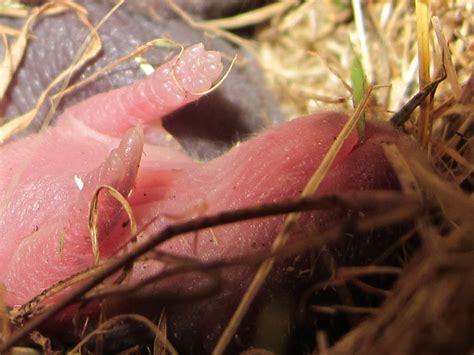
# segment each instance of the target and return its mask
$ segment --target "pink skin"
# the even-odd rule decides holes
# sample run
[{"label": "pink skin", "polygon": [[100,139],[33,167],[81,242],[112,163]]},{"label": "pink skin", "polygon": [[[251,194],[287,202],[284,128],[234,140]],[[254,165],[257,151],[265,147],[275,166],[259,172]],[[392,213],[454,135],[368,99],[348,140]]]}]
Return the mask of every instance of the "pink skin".
[{"label": "pink skin", "polygon": [[[193,162],[166,133],[159,122],[163,116],[199,98],[191,93],[208,89],[222,73],[219,52],[205,52],[201,44],[187,48],[182,57],[159,67],[153,75],[128,87],[95,96],[69,109],[61,116],[57,125],[44,132],[3,146],[0,153],[0,281],[6,285],[8,303],[12,305],[26,302],[46,288],[72,274],[93,265],[94,261],[88,232],[87,219],[90,199],[97,187],[104,184],[112,185],[125,196],[132,192],[129,201],[140,226],[161,215],[147,232],[153,233],[172,222],[165,214],[189,218],[298,196],[344,124],[347,116],[336,113],[325,113],[295,120],[256,137],[232,149],[222,156],[205,164]],[[354,134],[348,138],[318,193],[322,194],[353,190],[392,187],[393,176],[378,144],[380,140],[398,140],[397,134],[386,127],[370,124],[367,128],[367,142],[360,147]],[[199,237],[181,236],[170,241],[161,248],[172,253],[207,260],[243,254],[269,247],[282,222],[282,216],[221,227],[199,233]],[[103,194],[100,199],[100,251],[102,259],[114,255],[129,240],[129,228],[121,225],[126,219],[117,202]],[[132,279],[139,279],[163,269],[163,264],[155,260],[135,264]],[[247,271],[234,271],[226,277],[226,281],[241,288],[248,280]],[[184,292],[198,285],[200,280],[196,275],[180,286]],[[320,225],[327,223],[327,216],[314,214],[312,221]],[[73,177],[79,177],[85,186],[80,190]],[[173,65],[179,85],[172,77]],[[60,238],[64,245],[60,253]]]}]

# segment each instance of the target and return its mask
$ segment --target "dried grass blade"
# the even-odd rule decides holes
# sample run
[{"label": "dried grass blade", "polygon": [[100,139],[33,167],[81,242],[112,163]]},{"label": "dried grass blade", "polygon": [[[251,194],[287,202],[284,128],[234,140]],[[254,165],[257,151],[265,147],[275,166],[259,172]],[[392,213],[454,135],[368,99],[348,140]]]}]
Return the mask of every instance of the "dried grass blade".
[{"label": "dried grass blade", "polygon": [[413,173],[410,168],[399,149],[395,144],[384,143],[382,146],[384,150],[384,153],[387,158],[392,166],[396,174],[398,179],[401,186],[402,191],[406,194],[414,195],[418,201],[422,202],[422,192]]},{"label": "dried grass blade", "polygon": [[[40,96],[34,108],[28,112],[8,122],[0,127],[0,143],[5,141],[15,134],[28,127],[31,123],[45,101],[53,87],[64,80],[70,77],[86,63],[97,55],[102,47],[100,38],[92,25],[88,20],[81,7],[73,3],[65,2],[62,5],[69,4],[81,20],[91,32],[91,41],[87,43],[85,49],[80,54],[79,58],[65,70],[58,75],[47,87]],[[50,7],[54,5],[54,3],[48,3],[37,10],[39,14],[46,10]]]},{"label": "dried grass blade", "polygon": [[341,313],[364,314],[376,315],[380,310],[377,308],[362,307],[343,305],[333,304],[335,305],[324,306],[318,305],[314,305],[310,307],[311,310],[318,313],[331,314]]},{"label": "dried grass blade", "polygon": [[90,278],[99,273],[106,267],[107,263],[103,263],[80,271],[60,281],[59,281],[35,296],[27,302],[23,304],[17,309],[10,312],[10,316],[13,320],[14,324],[22,325],[24,320],[32,317],[41,312],[43,308],[43,301],[57,294],[70,287]]},{"label": "dried grass blade", "polygon": [[6,48],[4,57],[0,66],[0,101],[4,96],[6,91],[23,57],[28,41],[28,33],[30,29],[34,24],[38,16],[51,5],[46,5],[34,11],[24,24],[19,33],[17,38],[11,46]]},{"label": "dried grass blade", "polygon": [[[88,77],[70,86],[60,93],[64,96],[91,82],[109,70],[129,60],[134,57],[136,58],[147,51],[152,47],[180,47],[180,52],[177,59],[181,56],[184,50],[184,46],[177,42],[167,38],[157,38],[141,45],[131,52],[108,64],[95,72]],[[189,92],[183,88],[177,79],[174,70],[172,74],[175,82],[183,91],[193,95],[204,95],[214,90],[221,85],[228,75],[233,67],[238,57],[234,56],[227,71],[220,80],[209,89],[201,92]],[[56,99],[59,94],[55,94],[52,99]]]},{"label": "dried grass blade", "polygon": [[[136,49],[130,53],[108,64],[102,68],[92,74],[86,78],[72,85],[65,89],[62,93],[63,96],[68,94],[91,82],[96,79],[101,75],[102,75],[109,70],[129,60],[134,57],[138,56],[142,54],[151,48],[154,44],[156,40],[152,40],[140,46]],[[56,99],[57,95],[53,95],[53,99]]]},{"label": "dried grass blade", "polygon": [[261,7],[251,11],[227,18],[219,18],[219,19],[202,22],[203,25],[213,27],[230,30],[255,25],[279,16],[286,12],[286,11],[298,3],[294,0],[283,0],[278,2]]},{"label": "dried grass blade", "polygon": [[[4,58],[0,66],[0,100],[2,99],[24,55],[28,42],[29,30],[34,26],[35,22],[40,15],[56,14],[65,10],[65,6],[58,3],[49,2],[44,5],[33,10],[20,31],[0,24],[0,31],[7,34],[11,34],[17,36],[17,38],[11,47],[5,46],[6,49]],[[68,1],[65,4],[76,11],[82,13],[86,12],[84,8],[72,2]],[[14,9],[17,10],[24,10],[22,9]]]},{"label": "dried grass blade", "polygon": [[[429,33],[429,0],[416,0],[416,21],[418,54],[419,72],[419,87],[422,91],[430,82],[430,56]],[[431,98],[426,97],[420,106],[420,113],[417,125],[418,131],[418,139],[424,148],[427,149],[431,133]]]},{"label": "dried grass blade", "polygon": [[7,2],[6,4],[0,4],[0,16],[16,18],[26,18],[28,15],[28,11],[24,5],[16,4]]},{"label": "dried grass blade", "polygon": [[[163,309],[160,315],[158,322],[157,327],[166,339],[167,339],[168,330],[167,323],[167,318],[165,309]],[[153,355],[167,355],[166,348],[163,343],[159,336],[156,336],[154,340],[153,349]]]},{"label": "dried grass blade", "polygon": [[90,204],[88,222],[89,220],[89,229],[92,247],[92,251],[95,259],[95,264],[97,265],[100,259],[99,244],[98,221],[99,217],[98,204],[98,200],[100,192],[106,188],[110,195],[114,198],[121,204],[128,216],[130,223],[130,228],[132,236],[136,235],[138,230],[138,226],[134,217],[132,209],[126,198],[117,190],[113,187],[108,185],[102,185],[96,189],[94,193]]},{"label": "dried grass blade", "polygon": [[456,71],[453,64],[450,51],[445,38],[443,29],[440,21],[437,16],[433,16],[432,21],[433,26],[439,44],[442,50],[443,56],[443,65],[445,69],[448,80],[455,97],[456,101],[459,101],[461,97],[461,88]]},{"label": "dried grass blade", "polygon": [[448,156],[455,161],[458,165],[458,169],[464,170],[464,174],[460,176],[456,176],[456,179],[461,179],[461,181],[472,173],[474,172],[474,163],[468,160],[457,150],[447,145],[443,142],[436,142],[434,145],[437,151],[438,151],[438,155],[444,154]]},{"label": "dried grass blade", "polygon": [[21,30],[16,29],[5,25],[0,24],[0,33],[3,34],[9,35],[18,36],[21,34]]},{"label": "dried grass blade", "polygon": [[283,32],[290,29],[303,19],[302,18],[306,15],[309,10],[316,2],[316,0],[307,0],[300,5],[295,9],[293,10],[282,19],[278,25],[279,32]]},{"label": "dried grass blade", "polygon": [[113,14],[121,6],[125,0],[119,0],[113,8],[101,19],[97,25],[93,26],[90,22],[87,16],[88,15],[87,10],[78,5],[72,1],[66,1],[69,6],[74,10],[81,21],[88,29],[90,33],[80,48],[72,64],[64,71],[64,75],[61,80],[62,86],[58,93],[51,98],[51,107],[47,116],[42,125],[42,129],[45,129],[49,124],[55,112],[57,106],[64,95],[63,93],[69,84],[73,74],[82,67],[99,53],[102,47],[100,36],[98,34],[98,30]]},{"label": "dried grass blade", "polygon": [[187,23],[192,27],[200,29],[204,31],[210,32],[216,35],[226,39],[246,49],[252,53],[256,53],[255,47],[253,43],[249,40],[243,38],[228,31],[221,29],[217,27],[207,25],[204,23],[196,21],[189,14],[176,4],[175,0],[165,0],[177,15],[183,19]]},{"label": "dried grass blade", "polygon": [[[416,159],[411,157],[407,157],[407,161],[417,180],[427,194],[436,199],[440,205],[447,218],[470,231],[474,230],[474,201],[465,194],[458,188],[453,185],[448,183],[437,175],[428,167],[420,162]],[[473,240],[471,232],[471,240]]]}]

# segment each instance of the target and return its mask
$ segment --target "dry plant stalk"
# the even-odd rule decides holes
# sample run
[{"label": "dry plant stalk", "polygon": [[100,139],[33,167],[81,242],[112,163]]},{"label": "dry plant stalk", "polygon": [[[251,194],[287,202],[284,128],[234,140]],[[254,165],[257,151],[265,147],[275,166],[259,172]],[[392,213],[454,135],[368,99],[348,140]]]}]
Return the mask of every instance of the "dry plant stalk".
[{"label": "dry plant stalk", "polygon": [[438,43],[440,45],[442,52],[443,67],[445,68],[447,76],[449,82],[455,98],[458,102],[461,97],[461,89],[455,67],[454,66],[451,53],[448,46],[442,26],[440,20],[437,16],[432,16],[432,22]]},{"label": "dry plant stalk", "polygon": [[180,7],[172,0],[165,0],[177,15],[181,18],[188,24],[192,27],[211,33],[219,37],[221,37],[246,49],[250,52],[254,54],[255,48],[252,42],[230,32],[213,25],[206,24],[206,22],[197,21],[189,14]]},{"label": "dry plant stalk", "polygon": [[[2,25],[0,23],[0,33],[3,35],[21,36],[21,31],[17,29],[8,26]],[[7,48],[9,47],[4,43],[4,47]]]},{"label": "dry plant stalk", "polygon": [[17,37],[11,47],[8,44],[8,42],[4,40],[5,50],[4,58],[0,66],[0,99],[3,99],[7,89],[23,57],[28,41],[28,36],[30,28],[33,26],[39,16],[45,11],[53,5],[49,4],[41,8],[34,11],[17,34]]},{"label": "dry plant stalk", "polygon": [[[52,81],[44,92],[40,96],[35,107],[28,112],[6,123],[0,127],[0,143],[4,142],[20,131],[28,127],[34,119],[41,107],[48,97],[49,94],[56,84],[64,82],[66,86],[70,77],[87,63],[91,59],[95,57],[99,52],[101,48],[101,42],[96,30],[89,21],[83,9],[79,7],[73,2],[61,2],[61,8],[65,5],[74,11],[83,24],[87,27],[91,35],[89,40],[85,42],[74,63],[69,66],[66,70],[61,73]],[[27,22],[29,23],[35,19],[43,12],[52,7],[57,6],[56,3],[48,2],[33,13]],[[26,43],[27,32],[30,26],[25,26],[25,35],[19,43],[24,45],[17,45],[22,54]],[[14,71],[12,72],[8,68],[8,72],[12,76]],[[15,55],[14,59],[17,60]]]},{"label": "dry plant stalk", "polygon": [[136,221],[134,217],[132,209],[126,198],[117,190],[113,187],[108,185],[104,185],[97,188],[93,194],[89,209],[89,215],[88,219],[89,223],[89,230],[92,248],[92,253],[94,257],[96,266],[98,264],[100,259],[99,244],[99,234],[98,230],[99,212],[98,207],[99,195],[102,190],[106,189],[110,196],[119,202],[127,214],[130,225],[130,230],[131,236],[137,235],[138,230],[138,226]]},{"label": "dry plant stalk", "polygon": [[[429,28],[430,21],[429,14],[430,13],[429,8],[430,0],[415,0],[416,16],[416,22],[417,36],[419,84],[420,89],[423,89],[430,84],[430,57]],[[430,97],[426,97],[420,104],[420,112],[417,124],[417,133],[418,139],[422,146],[427,149],[431,134],[432,123],[431,120],[432,106]]]},{"label": "dry plant stalk", "polygon": [[227,18],[223,18],[205,21],[201,25],[211,28],[219,28],[223,30],[232,30],[259,24],[281,15],[297,4],[297,0],[284,0],[271,4],[240,14]]}]

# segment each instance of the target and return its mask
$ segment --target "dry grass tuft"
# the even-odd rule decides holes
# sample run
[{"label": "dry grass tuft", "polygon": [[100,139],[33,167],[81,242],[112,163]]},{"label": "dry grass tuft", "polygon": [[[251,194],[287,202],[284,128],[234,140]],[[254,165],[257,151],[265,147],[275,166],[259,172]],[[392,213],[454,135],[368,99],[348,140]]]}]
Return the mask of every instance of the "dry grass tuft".
[{"label": "dry grass tuft", "polygon": [[[270,26],[262,26],[257,36],[258,53],[268,79],[283,103],[289,118],[310,113],[329,106],[337,110],[351,110],[350,100],[337,100],[351,94],[347,84],[356,55],[360,55],[370,84],[387,86],[374,91],[375,96],[368,109],[369,117],[386,120],[405,105],[419,92],[420,110],[412,113],[403,128],[426,150],[426,154],[412,158],[410,152],[393,151],[393,147],[387,147],[387,154],[401,178],[405,193],[413,193],[423,200],[429,213],[416,223],[415,234],[421,235],[422,246],[415,258],[407,263],[402,275],[385,303],[367,322],[363,322],[332,348],[323,334],[317,336],[320,354],[358,353],[365,354],[467,353],[474,345],[469,331],[474,325],[474,248],[473,232],[474,208],[472,200],[474,156],[473,151],[474,80],[473,75],[473,6],[469,1],[434,1],[398,2],[384,1],[366,2],[362,8],[360,2],[314,1],[308,0],[279,17],[272,19]],[[446,71],[447,80],[424,91],[433,78],[439,77]]]}]

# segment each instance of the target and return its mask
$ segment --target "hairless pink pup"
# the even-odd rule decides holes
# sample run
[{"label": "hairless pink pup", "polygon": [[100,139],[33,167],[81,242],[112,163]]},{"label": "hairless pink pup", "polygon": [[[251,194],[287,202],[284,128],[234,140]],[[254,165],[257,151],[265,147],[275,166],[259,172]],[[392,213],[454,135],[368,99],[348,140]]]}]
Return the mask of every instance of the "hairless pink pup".
[{"label": "hairless pink pup", "polygon": [[[209,89],[222,74],[223,67],[219,52],[205,51],[201,43],[186,49],[182,55],[156,69],[154,74],[130,86],[96,95],[66,110],[55,125],[45,131],[2,146],[0,152],[0,282],[5,285],[7,302],[12,306],[24,303],[55,283],[94,264],[88,225],[88,212],[93,193],[100,185],[110,185],[128,198],[139,227],[160,216],[148,229],[148,235],[177,220],[197,217],[223,211],[272,202],[299,196],[309,178],[318,166],[347,119],[344,114],[328,112],[297,119],[263,133],[235,147],[220,157],[205,163],[194,162],[160,125],[163,116],[199,98],[198,92]],[[365,144],[358,145],[355,133],[347,139],[318,192],[323,194],[355,190],[397,187],[396,179],[379,145],[380,140],[397,140],[399,134],[381,125],[367,124]],[[269,248],[283,221],[283,217],[274,217],[221,227],[175,238],[160,247],[163,251],[204,261],[240,255]],[[114,255],[129,241],[130,233],[127,217],[119,203],[103,191],[99,199],[99,246],[101,260]],[[227,292],[238,294],[248,285],[252,272],[244,268],[225,273],[224,282],[231,287]],[[165,266],[161,261],[137,261],[132,272],[131,282],[161,271]],[[168,284],[146,291],[152,293],[167,287],[185,293],[198,287],[202,277],[198,276],[186,278],[186,283]],[[320,226],[326,223],[323,215],[314,214],[312,223]]]}]

